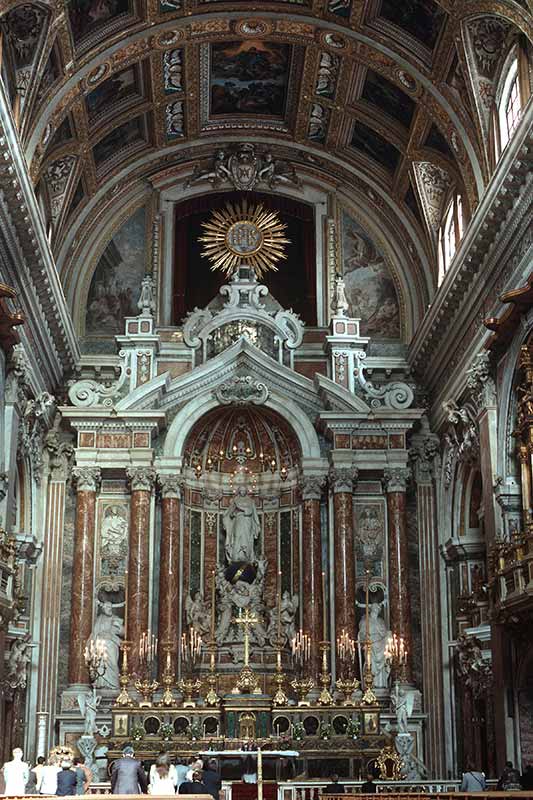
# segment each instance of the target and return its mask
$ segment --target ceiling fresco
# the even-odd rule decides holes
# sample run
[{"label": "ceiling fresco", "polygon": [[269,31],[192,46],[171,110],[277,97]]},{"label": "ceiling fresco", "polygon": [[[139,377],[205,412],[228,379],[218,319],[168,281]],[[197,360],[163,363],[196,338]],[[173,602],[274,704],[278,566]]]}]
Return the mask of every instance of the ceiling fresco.
[{"label": "ceiling fresco", "polygon": [[476,100],[482,82],[492,87],[512,41],[533,39],[531,0],[488,0],[475,6],[467,0],[256,0],[253,9],[243,0],[4,0],[0,22],[4,48],[2,75],[9,97],[19,98],[20,134],[35,185],[49,198],[55,191],[46,185],[50,175],[69,175],[61,201],[55,201],[52,248],[66,257],[65,243],[77,225],[93,226],[96,215],[82,212],[116,196],[118,180],[122,191],[131,191],[165,170],[194,170],[200,156],[207,160],[230,141],[268,141],[275,158],[302,165],[310,178],[364,197],[369,214],[380,215],[394,236],[408,229],[412,254],[422,247],[425,259],[434,259],[434,232],[428,228],[420,182],[413,175],[445,175],[446,187],[458,186],[470,214],[491,176],[486,113]]}]

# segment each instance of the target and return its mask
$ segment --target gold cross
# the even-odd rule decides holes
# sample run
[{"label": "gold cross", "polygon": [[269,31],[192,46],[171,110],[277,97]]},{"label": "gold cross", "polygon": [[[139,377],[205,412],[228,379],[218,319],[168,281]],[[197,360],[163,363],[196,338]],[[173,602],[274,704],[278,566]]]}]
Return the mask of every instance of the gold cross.
[{"label": "gold cross", "polygon": [[243,626],[244,638],[244,665],[246,668],[249,664],[249,643],[250,629],[253,624],[257,624],[259,622],[259,618],[249,611],[248,606],[243,613],[242,609],[239,609],[239,613],[237,617],[233,618],[232,622]]}]

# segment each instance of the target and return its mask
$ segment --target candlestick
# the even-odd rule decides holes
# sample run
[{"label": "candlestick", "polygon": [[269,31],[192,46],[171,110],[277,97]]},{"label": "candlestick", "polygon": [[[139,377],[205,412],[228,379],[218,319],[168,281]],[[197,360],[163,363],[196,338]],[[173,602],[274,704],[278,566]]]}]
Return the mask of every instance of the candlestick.
[{"label": "candlestick", "polygon": [[128,638],[128,571],[126,568],[124,575],[124,637],[126,641]]},{"label": "candlestick", "polygon": [[214,568],[211,573],[212,582],[211,583],[211,641],[214,642],[215,640],[215,621],[216,612],[215,614],[216,590],[216,574]]},{"label": "candlestick", "polygon": [[278,647],[281,647],[281,601],[282,579],[282,575],[281,571],[278,571],[278,596],[277,600],[278,606],[277,632],[277,639]]},{"label": "candlestick", "polygon": [[326,594],[326,578],[325,573],[326,572],[322,571],[322,590],[323,612],[323,640],[327,640],[327,617]]}]

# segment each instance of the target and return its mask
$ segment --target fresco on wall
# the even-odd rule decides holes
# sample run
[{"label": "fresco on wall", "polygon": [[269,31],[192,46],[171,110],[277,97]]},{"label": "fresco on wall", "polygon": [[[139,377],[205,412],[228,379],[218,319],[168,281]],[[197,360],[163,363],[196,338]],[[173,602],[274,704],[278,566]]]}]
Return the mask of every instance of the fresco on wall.
[{"label": "fresco on wall", "polygon": [[136,211],[115,234],[107,246],[98,263],[91,282],[87,303],[85,330],[86,336],[109,336],[124,333],[124,317],[138,314],[137,302],[139,297],[141,282],[145,272],[145,207]]},{"label": "fresco on wall", "polygon": [[118,16],[127,13],[131,11],[130,4],[130,0],[70,0],[68,6],[70,19],[74,40],[77,41]]},{"label": "fresco on wall", "polygon": [[140,117],[129,120],[115,128],[96,144],[93,149],[93,155],[97,168],[105,161],[111,157],[118,154],[123,155],[122,151],[129,146],[140,141],[144,141],[143,132],[143,126]]},{"label": "fresco on wall", "polygon": [[362,333],[377,338],[400,338],[400,319],[399,304],[394,283],[389,269],[382,253],[361,226],[344,211],[342,217],[342,241],[343,269],[347,298],[350,304],[349,314],[362,320]]},{"label": "fresco on wall", "polygon": [[258,40],[251,40],[220,43],[211,45],[211,75],[210,80],[211,114],[255,114],[283,117],[285,113],[288,79],[290,66],[291,46],[284,44],[270,43]]}]

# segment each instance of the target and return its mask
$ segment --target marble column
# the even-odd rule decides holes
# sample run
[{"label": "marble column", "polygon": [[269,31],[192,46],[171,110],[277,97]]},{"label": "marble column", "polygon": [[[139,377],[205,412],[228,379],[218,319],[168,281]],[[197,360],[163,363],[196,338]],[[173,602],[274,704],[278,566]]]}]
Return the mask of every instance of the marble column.
[{"label": "marble column", "polygon": [[436,504],[434,474],[439,464],[439,438],[428,431],[427,435],[416,435],[412,437],[411,458],[416,486],[419,551],[421,603],[422,665],[424,707],[428,712],[426,732],[425,762],[431,776],[436,777],[444,775],[446,771],[442,642],[443,638],[440,575],[440,556],[436,516]]},{"label": "marble column", "polygon": [[318,644],[328,634],[323,629],[322,567],[322,554],[320,508],[320,500],[326,476],[306,476],[301,479],[301,488],[303,504],[303,539],[302,544],[303,554],[302,590],[303,628],[304,632],[311,636],[313,644],[312,651],[313,655],[312,672],[318,672],[320,657]]},{"label": "marble column", "polygon": [[392,632],[404,639],[409,655],[409,662],[407,666],[407,676],[409,680],[411,676],[410,659],[412,652],[412,637],[410,599],[408,579],[408,552],[406,506],[406,487],[409,474],[409,470],[405,468],[395,468],[385,471],[384,480],[387,497],[389,557],[389,593],[390,625]]},{"label": "marble column", "polygon": [[349,468],[331,468],[329,475],[329,480],[333,495],[334,523],[334,575],[335,597],[335,635],[339,636],[343,629],[352,637],[356,637],[355,598],[355,561],[353,511],[353,484],[357,477],[357,470]]},{"label": "marble column", "polygon": [[128,603],[126,625],[126,636],[133,644],[131,652],[131,670],[135,671],[137,664],[137,645],[141,636],[149,627],[149,579],[150,575],[149,552],[151,499],[155,478],[155,470],[147,467],[133,467],[126,470],[130,484],[131,492],[128,567]]},{"label": "marble column", "polygon": [[[180,506],[182,483],[181,477],[170,475],[159,475],[158,482],[161,499],[161,533],[160,556],[158,637],[160,642],[172,641],[175,648],[171,654],[172,671],[175,675],[177,664],[177,644],[179,640],[180,576],[180,541],[181,537],[180,520]],[[166,666],[166,659],[159,658],[159,678],[161,679]]]},{"label": "marble column", "polygon": [[74,467],[72,474],[75,481],[77,493],[76,503],[75,536],[72,572],[72,586],[69,667],[69,684],[74,685],[88,685],[90,681],[84,658],[84,652],[87,642],[91,635],[93,620],[94,568],[95,534],[96,492],[100,477],[100,469],[96,467],[84,467]]}]

